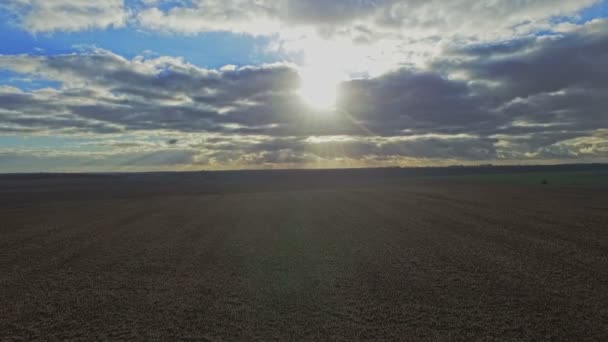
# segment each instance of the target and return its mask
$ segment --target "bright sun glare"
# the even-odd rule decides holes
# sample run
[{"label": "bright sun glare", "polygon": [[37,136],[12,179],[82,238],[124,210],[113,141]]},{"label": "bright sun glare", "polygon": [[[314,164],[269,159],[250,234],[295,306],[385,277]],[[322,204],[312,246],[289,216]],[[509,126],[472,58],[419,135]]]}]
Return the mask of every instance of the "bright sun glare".
[{"label": "bright sun glare", "polygon": [[299,93],[302,98],[307,104],[316,109],[323,110],[331,109],[336,105],[337,89],[340,78],[337,72],[320,67],[309,67],[301,69],[300,74],[302,84]]}]

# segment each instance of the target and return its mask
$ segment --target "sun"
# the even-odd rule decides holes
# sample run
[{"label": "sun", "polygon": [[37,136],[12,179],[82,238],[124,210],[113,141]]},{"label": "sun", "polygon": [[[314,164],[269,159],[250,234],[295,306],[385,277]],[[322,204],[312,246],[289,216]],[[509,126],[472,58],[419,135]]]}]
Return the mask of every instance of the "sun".
[{"label": "sun", "polygon": [[334,108],[336,103],[338,84],[340,81],[339,73],[324,67],[308,67],[300,69],[301,86],[299,90],[299,94],[305,103],[317,110],[329,110]]}]

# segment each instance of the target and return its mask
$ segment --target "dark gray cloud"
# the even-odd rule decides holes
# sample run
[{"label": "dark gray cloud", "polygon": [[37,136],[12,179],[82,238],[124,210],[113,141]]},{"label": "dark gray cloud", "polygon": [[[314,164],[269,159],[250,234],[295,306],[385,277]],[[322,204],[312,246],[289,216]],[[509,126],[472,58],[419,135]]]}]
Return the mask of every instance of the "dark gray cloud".
[{"label": "dark gray cloud", "polygon": [[532,38],[488,46],[460,49],[454,52],[451,59],[439,63],[434,67],[449,72],[466,74],[470,80],[483,82],[484,86],[476,87],[476,91],[483,97],[496,99],[498,104],[496,111],[500,117],[508,121],[508,125],[497,125],[479,132],[486,135],[494,133],[511,134],[524,133],[536,135],[532,138],[545,137],[552,134],[557,138],[565,133],[585,135],[595,130],[608,127],[608,39],[608,21],[597,21],[577,30],[557,36]]},{"label": "dark gray cloud", "polygon": [[557,36],[529,38],[485,46],[454,50],[456,57],[463,57],[465,61],[455,61],[439,63],[435,67],[442,67],[452,71],[457,70],[466,72],[469,78],[495,82],[498,86],[491,89],[493,94],[506,98],[527,97],[541,93],[550,93],[573,88],[604,89],[608,86],[608,27],[605,21],[589,24],[586,28]]}]

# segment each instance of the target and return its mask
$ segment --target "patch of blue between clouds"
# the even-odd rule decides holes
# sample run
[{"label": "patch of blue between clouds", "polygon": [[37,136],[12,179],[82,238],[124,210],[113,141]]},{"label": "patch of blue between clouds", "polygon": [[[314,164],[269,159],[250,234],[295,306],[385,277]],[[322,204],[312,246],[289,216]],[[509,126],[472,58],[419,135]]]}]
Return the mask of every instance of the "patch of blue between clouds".
[{"label": "patch of blue between clouds", "polygon": [[603,0],[597,4],[582,11],[577,22],[578,23],[583,23],[599,18],[608,18],[608,0]]},{"label": "patch of blue between clouds", "polygon": [[[551,19],[552,24],[567,23],[571,23],[581,25],[589,22],[595,19],[601,19],[608,18],[608,0],[602,0],[594,5],[583,10],[575,16],[557,16]],[[552,30],[542,30],[535,33],[536,36],[548,36],[557,34]]]},{"label": "patch of blue between clouds", "polygon": [[602,0],[594,5],[583,10],[574,17],[564,17],[560,16],[553,18],[552,22],[555,23],[570,22],[576,24],[583,24],[591,21],[597,19],[608,18],[608,0]]},{"label": "patch of blue between clouds", "polygon": [[39,78],[35,76],[31,75],[27,75],[21,74],[6,70],[0,70],[0,85],[4,86],[8,86],[17,88],[25,92],[30,92],[42,89],[47,88],[59,89],[61,86],[61,82]]}]

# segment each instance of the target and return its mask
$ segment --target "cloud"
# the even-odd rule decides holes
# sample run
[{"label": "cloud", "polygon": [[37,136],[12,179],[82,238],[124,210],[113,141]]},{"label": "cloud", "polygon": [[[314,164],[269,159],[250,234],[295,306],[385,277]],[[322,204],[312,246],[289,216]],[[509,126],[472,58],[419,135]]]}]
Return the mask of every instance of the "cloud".
[{"label": "cloud", "polygon": [[74,31],[96,28],[117,27],[124,26],[133,17],[133,24],[150,29],[187,33],[219,31],[254,34],[277,34],[295,28],[311,29],[324,36],[346,36],[364,42],[366,37],[388,36],[399,33],[403,37],[424,37],[452,35],[462,37],[501,36],[524,32],[552,25],[548,20],[555,16],[574,16],[577,12],[598,2],[598,0],[534,0],[491,2],[482,2],[471,0],[438,1],[398,0],[193,0],[186,1],[166,0],[134,0],[130,1],[112,0],[93,2],[85,0],[7,0],[1,5],[16,16],[17,23],[31,32]]},{"label": "cloud", "polygon": [[513,2],[481,2],[472,0],[442,1],[395,0],[335,0],[330,2],[322,0],[292,0],[286,1],[264,0],[194,0],[181,5],[166,0],[174,5],[164,10],[159,6],[152,6],[141,11],[138,15],[141,24],[146,27],[189,33],[211,31],[255,32],[278,33],[277,27],[308,26],[326,33],[339,34],[350,33],[354,34],[358,31],[396,32],[421,36],[444,35],[452,31],[458,35],[503,34],[499,31],[510,31],[525,30],[532,26],[548,24],[547,20],[554,16],[570,16],[598,2],[594,0],[573,1],[563,0],[529,0]]},{"label": "cloud", "polygon": [[195,0],[185,2],[161,1],[149,6],[142,6],[134,13],[134,24],[145,30],[168,32],[187,35],[218,31],[272,37],[272,43],[267,47],[273,52],[312,67],[326,66],[348,75],[377,76],[403,66],[420,66],[439,55],[443,46],[454,43],[467,44],[525,37],[540,31],[550,32],[563,29],[566,23],[575,22],[582,10],[596,4],[600,0],[583,0],[579,1],[559,0],[490,1],[464,0],[444,1],[392,0]]},{"label": "cloud", "polygon": [[[517,38],[497,43],[483,43],[446,47],[441,54],[423,68],[402,67],[380,76],[341,82],[336,110],[313,109],[303,102],[298,93],[301,81],[296,66],[284,63],[236,68],[204,69],[178,58],[164,57],[127,59],[108,51],[96,49],[85,53],[53,56],[0,56],[0,68],[62,83],[60,88],[25,91],[10,87],[0,87],[0,129],[4,132],[36,132],[40,134],[82,134],[115,136],[128,133],[146,137],[152,135],[160,136],[160,143],[136,152],[149,154],[137,164],[157,163],[159,158],[170,164],[188,163],[204,167],[249,167],[257,165],[315,165],[338,166],[430,163],[551,161],[558,160],[607,160],[608,102],[608,49],[608,21],[597,20],[551,36]],[[135,153],[132,146],[116,145],[116,153]],[[167,150],[176,152],[155,156],[153,152]]]},{"label": "cloud", "polygon": [[98,28],[119,27],[126,25],[129,14],[127,9],[124,4],[123,0],[107,0],[94,2],[86,0],[6,0],[0,7],[9,10],[16,18],[17,24],[32,33],[38,33],[58,31],[78,31]]},{"label": "cloud", "polygon": [[76,172],[99,171],[111,172],[124,171],[140,171],[180,169],[189,170],[195,163],[193,158],[196,153],[190,150],[162,150],[150,152],[142,152],[88,153],[66,152],[61,153],[46,151],[6,151],[0,150],[0,162],[2,172],[38,172],[42,169],[48,172]]},{"label": "cloud", "polygon": [[210,32],[229,32],[237,34],[263,35],[271,38],[271,43],[265,48],[288,59],[315,66],[323,64],[348,75],[377,76],[395,68],[414,65],[419,66],[438,54],[442,46],[455,42],[465,44],[523,37],[541,31],[563,30],[569,22],[575,21],[580,11],[599,2],[599,0],[538,0],[481,2],[474,0],[434,1],[402,0],[191,0],[186,1],[176,0],[113,0],[94,3],[84,0],[10,0],[2,7],[14,14],[16,24],[33,33],[86,30],[128,26],[133,29],[191,35]]},{"label": "cloud", "polygon": [[493,114],[492,101],[476,94],[467,82],[448,79],[442,75],[429,71],[415,71],[403,69],[372,79],[350,81],[344,84],[341,104],[350,116],[354,118],[373,133],[383,135],[401,135],[408,132],[457,132],[470,131],[485,124],[489,119],[489,124],[494,126],[502,120]]},{"label": "cloud", "polygon": [[242,113],[251,113],[258,125],[263,126],[271,123],[281,102],[286,106],[286,99],[294,99],[299,80],[296,70],[286,65],[271,65],[234,69],[210,70],[196,67],[176,58],[161,57],[147,60],[140,57],[129,60],[104,50],[96,50],[90,53],[44,57],[22,55],[16,56],[0,56],[0,66],[20,73],[33,74],[63,83],[61,90],[45,89],[28,93],[11,91],[4,95],[6,99],[0,105],[7,115],[20,116],[15,111],[22,108],[28,116],[49,113],[48,117],[69,116],[119,126],[124,129],[141,130],[161,129],[184,131],[221,131],[238,130],[238,121],[250,119],[241,117]]},{"label": "cloud", "polygon": [[275,20],[281,10],[280,1],[265,1],[232,0],[226,1],[218,0],[193,1],[191,6],[172,6],[169,10],[165,11],[158,7],[151,7],[141,10],[136,16],[139,25],[148,29],[169,31],[190,34],[194,34],[204,32],[225,31],[239,33],[262,34],[273,34],[279,32],[281,28],[279,23]]},{"label": "cloud", "polygon": [[459,49],[431,67],[448,73],[464,75],[465,78],[477,83],[478,93],[487,98],[493,98],[498,102],[497,110],[502,117],[511,120],[511,129],[526,129],[564,131],[577,131],[608,127],[608,116],[605,111],[608,95],[608,21],[602,20],[587,24],[576,30],[563,35],[513,41],[487,46]]},{"label": "cloud", "polygon": [[500,95],[513,98],[558,91],[576,87],[603,88],[608,85],[608,44],[608,22],[604,20],[597,20],[570,33],[544,37],[520,39],[478,47],[456,49],[454,59],[447,63],[450,69],[461,69],[470,78],[490,81],[500,85],[492,90]]}]

